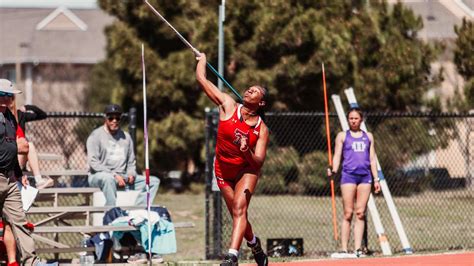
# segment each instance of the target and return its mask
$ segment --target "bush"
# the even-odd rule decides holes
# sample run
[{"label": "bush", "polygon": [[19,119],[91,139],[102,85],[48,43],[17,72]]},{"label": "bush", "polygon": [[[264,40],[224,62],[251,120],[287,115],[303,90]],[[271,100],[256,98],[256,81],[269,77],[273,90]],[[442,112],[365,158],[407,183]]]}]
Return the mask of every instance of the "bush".
[{"label": "bush", "polygon": [[288,180],[295,180],[297,177],[296,165],[299,159],[299,156],[296,150],[292,147],[271,147],[267,152],[267,157],[262,170],[262,175],[259,180],[256,190],[258,193],[269,194],[283,194],[287,192],[287,186],[290,181]]},{"label": "bush", "polygon": [[321,196],[330,195],[330,191],[329,180],[330,180],[327,176],[327,165],[328,167],[327,156],[325,152],[317,151],[312,153],[306,154],[298,164],[297,166],[299,179],[298,182],[304,189],[304,193],[307,194]]}]

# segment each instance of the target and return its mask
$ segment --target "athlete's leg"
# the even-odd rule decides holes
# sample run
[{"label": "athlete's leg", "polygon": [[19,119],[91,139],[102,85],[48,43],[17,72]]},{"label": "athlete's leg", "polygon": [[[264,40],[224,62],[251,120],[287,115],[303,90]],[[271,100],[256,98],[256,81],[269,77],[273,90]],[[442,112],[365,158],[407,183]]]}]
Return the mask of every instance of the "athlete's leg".
[{"label": "athlete's leg", "polygon": [[233,227],[232,235],[231,240],[231,249],[239,250],[245,231],[246,231],[248,222],[247,217],[247,212],[251,197],[255,190],[258,178],[256,174],[246,173],[237,181],[234,192],[234,198],[232,207]]},{"label": "athlete's leg", "polygon": [[343,251],[348,251],[348,243],[350,236],[350,232],[351,224],[354,208],[354,200],[356,193],[356,184],[350,183],[346,183],[341,185],[341,191],[343,203],[343,208],[344,212],[343,217],[341,228],[341,247]]},{"label": "athlete's leg", "polygon": [[[226,206],[229,211],[230,215],[233,216],[233,210],[234,194],[234,190],[233,186],[230,185],[220,186],[220,190],[224,199]],[[244,234],[244,238],[248,241],[249,241],[253,240],[254,235],[251,224],[250,224],[247,219],[247,226]]]},{"label": "athlete's leg", "polygon": [[361,245],[364,229],[365,212],[371,189],[371,184],[366,183],[362,183],[357,186],[357,191],[355,207],[356,218],[354,228],[354,244],[355,250],[361,249]]}]

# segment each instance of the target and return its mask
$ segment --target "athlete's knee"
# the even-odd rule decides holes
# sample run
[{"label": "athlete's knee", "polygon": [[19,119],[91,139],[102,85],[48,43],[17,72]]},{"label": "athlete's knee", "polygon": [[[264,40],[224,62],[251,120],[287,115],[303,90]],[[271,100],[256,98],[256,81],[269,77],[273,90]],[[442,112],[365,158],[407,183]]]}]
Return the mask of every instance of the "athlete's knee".
[{"label": "athlete's knee", "polygon": [[245,203],[237,202],[234,201],[234,203],[232,207],[232,214],[234,218],[246,216],[247,210],[247,206]]},{"label": "athlete's knee", "polygon": [[365,210],[363,209],[357,209],[356,211],[356,215],[357,219],[361,220],[365,219]]},{"label": "athlete's knee", "polygon": [[351,221],[353,216],[353,209],[346,209],[345,211],[344,209],[344,214],[343,216],[345,220]]}]

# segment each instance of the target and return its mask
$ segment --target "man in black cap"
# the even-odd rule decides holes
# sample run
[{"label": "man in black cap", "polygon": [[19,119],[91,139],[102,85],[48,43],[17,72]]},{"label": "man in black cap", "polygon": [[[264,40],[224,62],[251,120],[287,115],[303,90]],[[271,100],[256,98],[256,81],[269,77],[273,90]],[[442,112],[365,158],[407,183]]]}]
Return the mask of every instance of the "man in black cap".
[{"label": "man in black cap", "polygon": [[[89,166],[89,173],[88,182],[91,187],[99,187],[104,194],[106,201],[105,206],[116,206],[117,187],[124,189],[126,186],[134,184],[135,189],[141,191],[136,200],[135,205],[140,206],[146,206],[146,190],[145,177],[136,173],[136,162],[132,140],[129,134],[120,129],[120,123],[122,116],[122,108],[115,104],[110,104],[104,109],[105,117],[104,126],[95,129],[90,135],[87,140],[87,154]],[[151,202],[155,197],[161,180],[154,176],[150,176],[150,192]]]}]

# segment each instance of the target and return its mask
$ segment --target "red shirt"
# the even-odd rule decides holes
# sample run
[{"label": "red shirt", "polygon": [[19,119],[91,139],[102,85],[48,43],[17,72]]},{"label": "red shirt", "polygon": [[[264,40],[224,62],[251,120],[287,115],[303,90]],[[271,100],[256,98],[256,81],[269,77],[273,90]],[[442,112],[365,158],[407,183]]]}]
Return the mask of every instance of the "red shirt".
[{"label": "red shirt", "polygon": [[240,150],[240,140],[242,135],[246,135],[249,148],[253,151],[255,151],[255,147],[260,133],[260,127],[263,122],[259,116],[256,126],[249,126],[245,121],[241,120],[241,111],[242,106],[240,103],[235,110],[231,118],[219,122],[218,129],[216,147],[216,159],[217,159],[225,163],[236,165],[245,165],[247,162],[243,154]]},{"label": "red shirt", "polygon": [[20,126],[18,125],[17,124],[16,137],[19,138],[25,138],[25,136],[24,132]]}]

